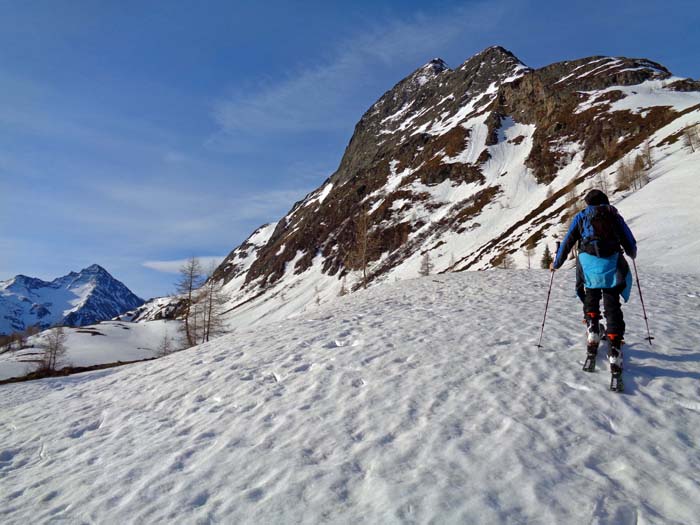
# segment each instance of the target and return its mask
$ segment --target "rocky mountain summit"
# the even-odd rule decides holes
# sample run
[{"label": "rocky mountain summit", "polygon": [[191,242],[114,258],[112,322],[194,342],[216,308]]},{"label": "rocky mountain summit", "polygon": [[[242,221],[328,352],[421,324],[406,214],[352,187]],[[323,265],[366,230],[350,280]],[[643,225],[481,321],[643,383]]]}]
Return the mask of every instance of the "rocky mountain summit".
[{"label": "rocky mountain summit", "polygon": [[135,295],[123,284],[110,275],[106,270],[96,263],[76,273],[72,272],[49,282],[40,279],[19,275],[6,281],[0,281],[0,332],[5,334],[23,330],[32,325],[39,325],[42,329],[57,324],[69,326],[82,326],[113,318],[127,310],[140,306],[144,301]]},{"label": "rocky mountain summit", "polygon": [[[262,227],[231,252],[214,274],[230,296],[229,313],[242,323],[289,314],[358,286],[358,277],[366,268],[369,284],[417,276],[427,253],[434,272],[488,269],[500,265],[507,256],[518,267],[527,267],[532,257],[538,260],[548,244],[551,250],[580,195],[592,186],[603,187],[617,203],[633,191],[617,182],[618,169],[644,153],[650,179],[663,174],[651,165],[662,159],[690,160],[681,140],[684,131],[700,122],[700,82],[673,76],[664,66],[646,59],[596,56],[561,62],[537,69],[526,66],[512,52],[495,45],[473,56],[453,70],[440,59],[433,59],[388,90],[360,119],[336,171],[316,190],[299,202],[279,221]],[[366,251],[362,258],[355,256],[360,239]],[[521,253],[526,246],[533,248],[527,261]]]}]

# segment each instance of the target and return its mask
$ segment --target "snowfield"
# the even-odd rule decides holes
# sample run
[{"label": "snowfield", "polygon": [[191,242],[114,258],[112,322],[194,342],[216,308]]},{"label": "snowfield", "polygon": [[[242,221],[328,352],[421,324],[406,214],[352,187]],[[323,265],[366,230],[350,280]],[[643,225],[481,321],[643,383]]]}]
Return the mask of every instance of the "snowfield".
[{"label": "snowfield", "polygon": [[[75,328],[65,328],[66,338],[66,354],[58,363],[58,369],[69,366],[82,367],[140,360],[157,357],[159,346],[166,332],[171,339],[173,347],[177,345],[180,338],[177,329],[179,321],[161,321],[138,323],[107,321],[98,324]],[[23,376],[35,370],[43,354],[40,344],[47,331],[28,340],[32,347],[0,354],[0,380]]]},{"label": "snowfield", "polygon": [[571,270],[556,272],[543,350],[535,349],[549,278],[547,271],[497,271],[451,274],[383,285],[345,297],[296,318],[255,326],[166,358],[118,368],[0,387],[0,520],[4,523],[434,523],[689,524],[698,522],[700,485],[700,354],[698,350],[700,277],[645,272],[639,267],[655,340],[653,348],[643,341],[645,330],[637,294],[626,307],[625,394],[610,393],[602,349],[596,374],[583,373],[584,333]]}]

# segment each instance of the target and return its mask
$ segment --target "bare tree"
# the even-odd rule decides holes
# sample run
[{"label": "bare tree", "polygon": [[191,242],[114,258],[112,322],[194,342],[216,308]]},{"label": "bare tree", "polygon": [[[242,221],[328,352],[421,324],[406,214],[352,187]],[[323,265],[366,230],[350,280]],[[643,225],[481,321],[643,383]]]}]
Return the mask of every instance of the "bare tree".
[{"label": "bare tree", "polygon": [[223,291],[223,281],[214,279],[213,275],[216,268],[213,265],[208,272],[208,278],[199,293],[198,302],[202,303],[202,343],[222,334],[224,330],[223,322],[222,318],[223,308],[227,300],[227,298]]},{"label": "bare tree", "polygon": [[502,251],[498,257],[498,261],[497,266],[502,269],[512,269],[514,266],[514,260],[512,256],[506,251]]},{"label": "bare tree", "polygon": [[433,264],[429,256],[429,252],[426,252],[423,256],[421,262],[419,273],[422,276],[427,276],[431,274],[433,270]]},{"label": "bare tree", "polygon": [[348,293],[346,278],[346,276],[343,276],[341,283],[341,287],[338,293],[338,296],[341,297],[347,295]]},{"label": "bare tree", "polygon": [[644,169],[648,171],[653,167],[653,157],[651,147],[650,140],[646,140],[642,148],[642,153],[641,153],[644,163]]},{"label": "bare tree", "polygon": [[644,155],[640,153],[632,160],[630,159],[622,160],[618,168],[618,191],[623,191],[631,189],[636,190],[640,189],[649,182],[649,178],[646,166]]},{"label": "bare tree", "polygon": [[533,236],[527,240],[524,246],[523,251],[524,255],[526,256],[527,260],[528,269],[531,269],[531,260],[534,255],[536,248],[536,242]]},{"label": "bare tree", "polygon": [[690,149],[691,153],[693,153],[699,149],[700,149],[700,125],[696,124],[688,127],[683,130],[683,139],[684,145]]},{"label": "bare tree", "polygon": [[368,278],[368,260],[374,245],[369,233],[370,225],[370,219],[366,207],[363,206],[358,215],[355,221],[355,240],[353,248],[349,256],[349,262],[352,268],[361,270],[362,274],[361,282],[363,288],[367,288]]},{"label": "bare tree", "polygon": [[64,331],[63,327],[59,326],[48,330],[41,346],[44,352],[43,359],[39,370],[50,372],[57,370],[57,365],[65,355],[66,351],[65,342],[66,344],[67,335]]},{"label": "bare tree", "polygon": [[163,330],[163,334],[161,339],[158,345],[156,355],[159,357],[163,357],[173,352],[174,350],[174,345],[172,339],[169,334],[167,327],[164,324]]},{"label": "bare tree", "polygon": [[0,335],[0,353],[8,352],[12,350],[13,339],[12,336],[8,335]]},{"label": "bare tree", "polygon": [[605,175],[601,172],[599,172],[596,178],[596,182],[595,186],[601,191],[607,195],[608,195],[609,191],[608,181]]},{"label": "bare tree", "polygon": [[618,191],[625,191],[630,189],[633,187],[634,179],[634,166],[633,162],[627,159],[623,159],[620,163],[617,172]]},{"label": "bare tree", "polygon": [[190,257],[183,265],[180,269],[180,277],[176,284],[177,293],[183,296],[186,300],[184,316],[184,323],[183,328],[185,337],[185,341],[188,347],[197,344],[196,323],[196,316],[194,327],[191,323],[191,316],[193,307],[196,303],[195,296],[195,292],[201,284],[202,276],[202,269],[199,260],[194,257]]}]

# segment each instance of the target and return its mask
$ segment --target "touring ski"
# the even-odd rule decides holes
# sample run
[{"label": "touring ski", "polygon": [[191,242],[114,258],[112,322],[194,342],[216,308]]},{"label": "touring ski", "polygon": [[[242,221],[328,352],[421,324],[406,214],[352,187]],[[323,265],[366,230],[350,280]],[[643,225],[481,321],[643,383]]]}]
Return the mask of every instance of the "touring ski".
[{"label": "touring ski", "polygon": [[595,370],[597,353],[599,347],[600,341],[605,339],[605,326],[601,323],[596,322],[596,323],[589,325],[587,341],[587,353],[582,370],[588,372],[594,372]]},{"label": "touring ski", "polygon": [[610,385],[610,390],[616,392],[622,392],[624,388],[622,376],[623,368],[623,356],[621,348],[621,341],[614,345],[611,344],[608,354],[608,358],[610,365],[611,378]]},{"label": "touring ski", "polygon": [[618,373],[612,373],[611,376],[610,389],[611,391],[620,393],[624,391],[624,388],[621,371]]},{"label": "touring ski", "polygon": [[582,369],[586,372],[594,372],[595,370],[597,352],[599,344],[596,342],[594,343],[589,343],[587,347],[587,353],[585,361]]}]

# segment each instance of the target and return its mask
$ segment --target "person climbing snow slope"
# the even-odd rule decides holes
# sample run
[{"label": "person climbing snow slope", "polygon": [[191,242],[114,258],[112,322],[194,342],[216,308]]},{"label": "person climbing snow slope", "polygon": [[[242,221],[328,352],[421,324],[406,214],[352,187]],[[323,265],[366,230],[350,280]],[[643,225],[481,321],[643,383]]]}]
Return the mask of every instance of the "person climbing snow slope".
[{"label": "person climbing snow slope", "polygon": [[612,376],[610,388],[617,391],[622,391],[622,347],[624,340],[625,324],[620,302],[620,296],[627,302],[630,296],[632,281],[631,273],[623,252],[633,259],[637,256],[636,241],[631,231],[615,207],[611,206],[608,198],[602,191],[593,189],[585,196],[586,208],[575,216],[550,268],[552,272],[562,266],[574,246],[578,243],[578,254],[576,266],[576,291],[583,304],[584,319],[587,326],[587,357],[583,369],[592,372],[595,368],[595,360],[600,339],[600,300],[603,299],[609,349],[608,356]]}]

